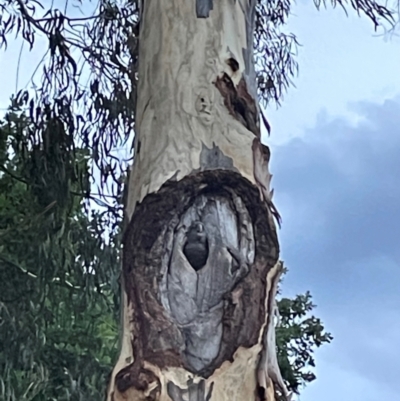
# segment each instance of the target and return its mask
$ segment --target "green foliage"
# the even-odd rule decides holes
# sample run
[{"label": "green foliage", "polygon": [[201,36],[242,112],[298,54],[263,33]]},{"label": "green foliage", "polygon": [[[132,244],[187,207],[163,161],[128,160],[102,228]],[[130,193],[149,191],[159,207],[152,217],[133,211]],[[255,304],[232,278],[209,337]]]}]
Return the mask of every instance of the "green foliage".
[{"label": "green foliage", "polygon": [[[83,208],[82,201],[71,193],[77,183],[73,180],[77,171],[84,178],[87,163],[86,152],[76,151],[74,157],[50,151],[44,152],[33,144],[23,143],[27,137],[23,131],[30,128],[25,117],[10,113],[0,128],[1,169],[0,176],[0,400],[11,401],[86,400],[103,398],[110,367],[116,356],[117,327],[116,318],[118,306],[114,296],[118,289],[118,234],[106,242],[107,221],[104,214],[95,211],[88,218]],[[43,166],[53,166],[53,172],[44,170],[37,172]],[[58,130],[57,125],[49,125],[49,129]]]},{"label": "green foliage", "polygon": [[333,338],[331,334],[325,331],[324,327],[320,319],[308,314],[316,307],[312,302],[312,295],[307,291],[304,295],[297,295],[294,299],[282,298],[278,301],[280,320],[276,330],[276,336],[278,355],[278,360],[281,372],[289,390],[298,393],[302,387],[316,379],[315,374],[308,367],[315,367],[315,361],[313,355],[314,349],[326,343],[330,343]]}]

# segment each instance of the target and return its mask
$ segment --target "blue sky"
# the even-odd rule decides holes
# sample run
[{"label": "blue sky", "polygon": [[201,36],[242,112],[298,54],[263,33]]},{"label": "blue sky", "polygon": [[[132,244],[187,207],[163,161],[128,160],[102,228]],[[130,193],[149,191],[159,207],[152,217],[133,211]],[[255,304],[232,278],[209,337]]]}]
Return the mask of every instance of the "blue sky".
[{"label": "blue sky", "polygon": [[315,311],[335,337],[333,342],[317,352],[317,380],[303,391],[300,397],[301,401],[374,401],[384,399],[399,399],[400,385],[398,378],[400,353],[400,228],[400,40],[395,36],[390,42],[375,36],[369,20],[357,18],[353,13],[348,19],[340,9],[317,12],[303,1],[295,9],[289,26],[298,36],[303,46],[299,51],[300,75],[279,110],[270,109],[268,114],[272,128],[271,139],[265,138],[272,146],[272,170],[276,204],[284,218],[280,236],[282,256],[290,270],[283,285],[286,296],[310,290],[318,307]]},{"label": "blue sky", "polygon": [[[317,313],[335,337],[334,342],[317,354],[317,381],[304,391],[301,400],[316,401],[321,398],[325,400],[373,401],[379,399],[386,393],[395,399],[400,390],[398,361],[400,357],[400,349],[397,345],[400,338],[400,243],[400,189],[399,185],[400,171],[400,97],[380,103],[359,102],[359,114],[363,122],[353,126],[342,116],[331,120],[321,112],[312,128],[306,129],[302,136],[275,148],[273,170],[275,174],[276,203],[284,219],[280,237],[283,258],[290,269],[283,287],[287,294],[295,294],[309,288],[318,306]],[[357,378],[356,384],[348,385],[352,377]]]},{"label": "blue sky", "polygon": [[[332,344],[317,352],[317,380],[302,392],[300,401],[357,401],[396,400],[400,391],[400,382],[397,377],[400,354],[400,208],[400,60],[400,38],[394,37],[390,42],[374,35],[372,24],[364,18],[360,19],[353,13],[347,18],[341,9],[316,11],[311,1],[299,0],[293,11],[288,29],[296,33],[303,47],[299,49],[300,76],[295,80],[296,85],[285,97],[281,109],[269,108],[268,113],[273,135],[265,140],[272,148],[272,170],[276,204],[283,217],[283,226],[279,233],[283,258],[290,271],[284,282],[284,294],[292,295],[310,290],[318,307],[316,311],[335,338]],[[8,99],[16,88],[16,68],[20,46],[12,43],[8,52],[0,56],[1,85],[0,109],[8,106]],[[30,54],[24,49],[19,74],[19,87],[27,85],[34,67],[44,54],[39,50]]]}]

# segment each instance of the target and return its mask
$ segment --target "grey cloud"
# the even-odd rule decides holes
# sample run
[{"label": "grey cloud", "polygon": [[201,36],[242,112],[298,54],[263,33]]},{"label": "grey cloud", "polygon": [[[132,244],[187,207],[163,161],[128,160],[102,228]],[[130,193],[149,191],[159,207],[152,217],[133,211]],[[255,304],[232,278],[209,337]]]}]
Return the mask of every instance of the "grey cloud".
[{"label": "grey cloud", "polygon": [[275,202],[283,217],[283,225],[280,235],[283,258],[290,269],[285,284],[297,292],[310,289],[320,307],[317,313],[323,315],[325,322],[336,338],[331,347],[333,357],[372,380],[382,381],[400,392],[400,383],[397,378],[398,364],[400,357],[400,124],[400,97],[377,104],[364,102],[351,105],[352,109],[361,117],[361,122],[355,126],[340,118],[329,120],[322,113],[315,127],[307,131],[304,137],[274,148],[271,169],[274,174]]}]

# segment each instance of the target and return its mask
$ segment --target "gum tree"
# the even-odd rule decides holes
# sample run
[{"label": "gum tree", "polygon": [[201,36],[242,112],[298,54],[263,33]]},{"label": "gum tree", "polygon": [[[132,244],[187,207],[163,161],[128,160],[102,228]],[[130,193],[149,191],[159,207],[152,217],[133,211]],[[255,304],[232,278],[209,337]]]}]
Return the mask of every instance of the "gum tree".
[{"label": "gum tree", "polygon": [[[123,256],[122,269],[123,327],[120,357],[113,371],[108,392],[108,400],[186,400],[195,401],[237,399],[275,400],[291,398],[278,367],[275,342],[276,292],[283,266],[280,260],[276,225],[280,223],[280,216],[272,200],[269,168],[270,150],[261,140],[261,123],[270,131],[267,119],[260,111],[259,98],[264,105],[271,99],[279,101],[297,67],[293,55],[296,38],[279,30],[289,15],[291,3],[287,1],[241,0],[148,0],[123,3],[102,1],[91,16],[81,16],[52,8],[38,16],[36,2],[20,0],[2,0],[0,34],[5,45],[7,36],[16,29],[32,46],[38,33],[48,39],[50,57],[45,65],[41,88],[32,99],[27,91],[19,94],[18,103],[28,105],[33,124],[32,137],[46,143],[45,122],[55,119],[67,127],[65,142],[78,135],[81,143],[90,149],[94,167],[100,171],[104,190],[108,183],[120,184],[116,178],[120,160],[112,151],[124,137],[128,138],[134,125],[134,159],[125,191]],[[348,3],[356,11],[365,13],[378,27],[380,20],[392,21],[392,12],[373,0]],[[339,0],[332,4],[347,7],[347,2]],[[82,78],[88,75],[89,85],[82,85]]]},{"label": "gum tree", "polygon": [[135,158],[130,175],[126,209],[127,228],[124,243],[123,277],[124,281],[124,332],[121,356],[115,368],[109,394],[109,400],[136,399],[162,399],[183,400],[187,393],[190,400],[223,399],[233,394],[240,399],[251,396],[264,399],[273,397],[272,381],[286,399],[288,394],[277,364],[274,321],[276,288],[282,269],[274,219],[279,220],[270,189],[269,148],[261,143],[259,113],[253,56],[253,43],[256,3],[246,1],[190,2],[189,1],[144,2],[140,27],[138,100],[136,112]]},{"label": "gum tree", "polygon": [[[277,311],[275,299],[278,281],[282,272],[276,228],[281,218],[273,203],[269,171],[270,149],[261,142],[260,124],[253,42],[256,25],[257,2],[249,0],[193,1],[144,1],[140,21],[138,102],[136,112],[135,158],[130,175],[126,209],[127,229],[124,242],[124,338],[120,358],[115,368],[109,394],[109,400],[138,399],[206,400],[247,399],[273,400],[277,391],[284,400],[290,398],[277,362],[274,321]],[[270,129],[264,116],[261,121]]]}]

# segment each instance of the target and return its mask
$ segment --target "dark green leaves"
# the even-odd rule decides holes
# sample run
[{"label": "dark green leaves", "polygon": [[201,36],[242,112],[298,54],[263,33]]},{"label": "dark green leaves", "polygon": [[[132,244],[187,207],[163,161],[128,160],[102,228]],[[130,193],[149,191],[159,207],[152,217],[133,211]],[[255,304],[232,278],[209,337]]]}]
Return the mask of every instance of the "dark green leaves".
[{"label": "dark green leaves", "polygon": [[280,368],[289,390],[298,393],[302,387],[316,378],[315,374],[309,368],[315,367],[315,361],[313,355],[314,349],[326,343],[330,343],[333,338],[331,334],[326,331],[320,319],[309,315],[315,306],[312,302],[312,295],[307,291],[304,295],[298,295],[293,299],[283,298],[278,301],[280,317],[280,323],[277,328],[276,336],[277,340],[278,358]]},{"label": "dark green leaves", "polygon": [[118,292],[119,260],[119,230],[109,231],[109,220],[106,213],[94,212],[87,214],[83,208],[82,199],[71,192],[82,187],[78,177],[87,184],[87,152],[75,148],[59,120],[49,118],[39,143],[28,141],[29,119],[18,113],[10,113],[0,128],[1,168],[0,179],[0,399],[9,401],[32,400],[86,400],[103,398],[108,376],[117,351],[117,311],[119,304],[115,297]]},{"label": "dark green leaves", "polygon": [[[83,5],[78,1],[67,2],[61,9],[53,7],[53,3],[44,4],[31,0],[0,0],[0,47],[6,47],[8,37],[13,34],[23,38],[31,47],[38,43],[37,38],[47,39],[47,46],[44,50],[44,57],[33,78],[37,85],[34,91],[21,91],[16,98],[19,107],[29,110],[32,123],[30,135],[38,146],[42,146],[43,134],[43,127],[48,125],[49,118],[62,124],[63,128],[79,145],[83,145],[90,153],[91,160],[89,173],[92,181],[101,176],[99,192],[102,202],[111,206],[122,191],[118,178],[126,168],[127,161],[118,156],[118,149],[124,146],[128,138],[133,139],[134,115],[136,96],[137,46],[137,5],[134,0],[123,4],[101,0],[97,4],[87,3]],[[42,77],[37,76],[41,69]]]}]

